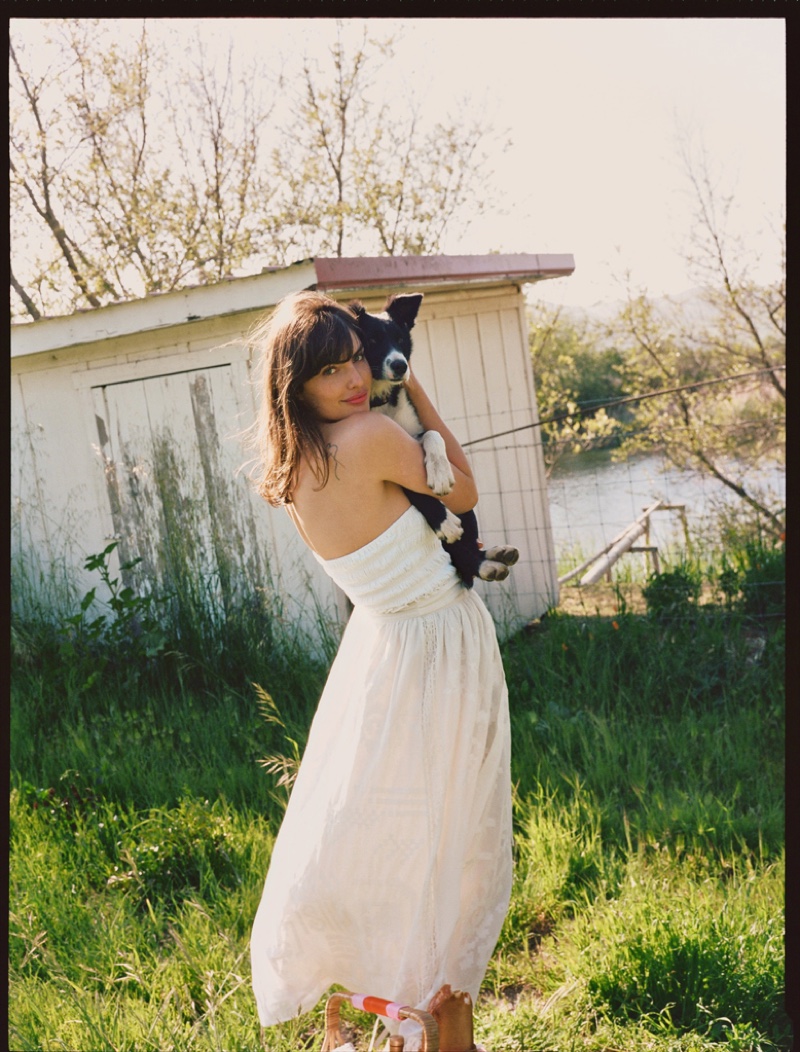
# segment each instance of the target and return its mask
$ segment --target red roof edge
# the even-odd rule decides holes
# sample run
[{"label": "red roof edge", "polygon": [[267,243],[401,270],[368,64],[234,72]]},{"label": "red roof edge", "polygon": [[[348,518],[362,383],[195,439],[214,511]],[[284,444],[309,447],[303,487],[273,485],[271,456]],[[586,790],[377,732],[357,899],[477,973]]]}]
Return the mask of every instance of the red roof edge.
[{"label": "red roof edge", "polygon": [[506,280],[526,282],[571,275],[575,269],[574,256],[566,254],[538,254],[517,253],[455,256],[403,256],[314,258],[318,289],[325,290],[380,286],[434,283],[454,284],[484,280],[492,282]]}]

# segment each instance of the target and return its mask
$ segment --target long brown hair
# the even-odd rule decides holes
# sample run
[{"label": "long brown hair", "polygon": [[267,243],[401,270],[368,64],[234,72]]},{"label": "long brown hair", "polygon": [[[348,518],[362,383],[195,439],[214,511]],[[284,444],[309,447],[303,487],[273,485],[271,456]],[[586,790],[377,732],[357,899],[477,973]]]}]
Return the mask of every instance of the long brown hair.
[{"label": "long brown hair", "polygon": [[290,503],[302,456],[306,456],[321,489],[329,478],[328,451],[317,418],[300,397],[303,385],[327,365],[346,360],[353,355],[353,334],[358,338],[355,316],[351,310],[321,293],[306,291],[289,295],[279,302],[274,311],[259,321],[248,336],[248,343],[259,356],[257,379],[261,389],[260,406],[252,437],[259,463],[254,478],[257,490],[270,504],[277,506]]}]

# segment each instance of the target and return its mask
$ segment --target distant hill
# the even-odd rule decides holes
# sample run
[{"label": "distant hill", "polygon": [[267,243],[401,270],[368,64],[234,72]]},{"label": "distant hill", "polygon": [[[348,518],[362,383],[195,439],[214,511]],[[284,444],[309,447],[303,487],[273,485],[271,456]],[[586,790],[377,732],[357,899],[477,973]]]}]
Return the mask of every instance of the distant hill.
[{"label": "distant hill", "polygon": [[[656,311],[666,318],[670,317],[676,310],[680,311],[683,320],[700,324],[711,324],[715,317],[715,308],[708,303],[705,297],[704,290],[698,287],[690,289],[676,295],[655,297],[651,301]],[[587,308],[570,305],[562,305],[537,295],[532,289],[528,296],[530,304],[539,303],[552,310],[560,308],[562,317],[578,326],[586,323],[603,325],[611,322],[621,311],[626,304],[622,299],[599,302]]]}]

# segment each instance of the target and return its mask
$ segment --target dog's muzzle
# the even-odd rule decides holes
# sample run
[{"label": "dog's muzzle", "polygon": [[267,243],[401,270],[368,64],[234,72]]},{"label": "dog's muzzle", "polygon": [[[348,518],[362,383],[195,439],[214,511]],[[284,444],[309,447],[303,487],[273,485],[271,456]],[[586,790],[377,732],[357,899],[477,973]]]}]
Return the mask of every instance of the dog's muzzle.
[{"label": "dog's muzzle", "polygon": [[384,361],[383,366],[383,379],[395,382],[402,382],[407,378],[409,367],[406,357],[401,352],[393,352],[388,355]]}]

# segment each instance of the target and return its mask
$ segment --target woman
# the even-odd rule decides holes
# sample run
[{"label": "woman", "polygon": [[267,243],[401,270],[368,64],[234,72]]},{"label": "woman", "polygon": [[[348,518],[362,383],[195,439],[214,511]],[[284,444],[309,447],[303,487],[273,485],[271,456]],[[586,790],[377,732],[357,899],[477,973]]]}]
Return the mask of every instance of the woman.
[{"label": "woman", "polygon": [[[253,984],[262,1025],[270,1026],[311,1008],[333,983],[424,1009],[445,982],[476,997],[507,909],[511,883],[511,807],[507,691],[493,623],[479,597],[462,586],[443,548],[402,489],[428,493],[422,448],[389,418],[369,411],[370,370],[363,358],[353,313],[320,293],[304,292],[286,298],[253,337],[262,354],[262,403],[257,434],[262,465],[258,490],[273,505],[286,507],[306,545],[355,604],[313,721],[302,763],[274,849],[251,939]],[[424,426],[442,434],[456,483],[444,503],[457,514],[474,507],[478,495],[466,456],[415,377],[405,385]]]}]

